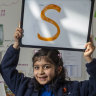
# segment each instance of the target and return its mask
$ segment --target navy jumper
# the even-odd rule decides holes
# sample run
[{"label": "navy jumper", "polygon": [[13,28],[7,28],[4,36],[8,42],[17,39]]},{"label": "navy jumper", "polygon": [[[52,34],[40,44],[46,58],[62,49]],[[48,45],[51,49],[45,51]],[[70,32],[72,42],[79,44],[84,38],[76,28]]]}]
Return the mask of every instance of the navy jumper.
[{"label": "navy jumper", "polygon": [[[32,81],[32,78],[26,77],[22,73],[18,73],[18,71],[16,69],[17,63],[18,65],[19,55],[20,49],[14,49],[12,45],[11,45],[6,52],[5,56],[4,56],[0,66],[0,68],[2,76],[4,79],[6,83],[10,89],[15,95],[16,96],[39,96],[39,91],[34,90],[34,86],[32,85],[28,86],[30,81],[31,79]],[[89,80],[81,81],[82,82],[74,81],[68,81],[63,85],[61,84],[58,89],[58,90],[53,89],[53,94],[56,96],[96,96],[96,59],[92,59],[94,60],[90,63],[86,63],[87,71],[90,76]],[[64,88],[66,88],[67,92],[64,92]]]}]

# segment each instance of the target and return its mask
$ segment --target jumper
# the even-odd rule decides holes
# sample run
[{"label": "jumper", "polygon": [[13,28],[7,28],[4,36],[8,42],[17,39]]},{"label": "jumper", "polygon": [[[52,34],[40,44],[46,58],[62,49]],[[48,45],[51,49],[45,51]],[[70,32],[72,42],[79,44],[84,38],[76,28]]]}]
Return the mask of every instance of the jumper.
[{"label": "jumper", "polygon": [[54,96],[54,93],[53,95],[51,88],[50,91],[47,84],[43,86],[45,87],[43,88],[41,88],[40,92],[40,96]]},{"label": "jumper", "polygon": [[[7,50],[3,58],[0,66],[1,74],[6,83],[10,89],[15,95],[16,96],[39,96],[39,91],[34,90],[34,86],[32,84],[29,86],[28,86],[30,81],[31,81],[32,78],[26,77],[25,77],[23,73],[18,73],[18,71],[16,69],[17,64],[18,64],[20,49],[17,50],[13,48],[12,44]],[[96,96],[96,59],[93,59],[93,61],[89,63],[86,64],[87,70],[87,71],[90,76],[89,80],[85,80],[80,82],[76,81],[66,81],[68,82],[63,85],[61,83],[58,89],[58,90],[53,89],[53,92],[54,96]],[[65,87],[67,91],[65,94],[64,89]]]}]

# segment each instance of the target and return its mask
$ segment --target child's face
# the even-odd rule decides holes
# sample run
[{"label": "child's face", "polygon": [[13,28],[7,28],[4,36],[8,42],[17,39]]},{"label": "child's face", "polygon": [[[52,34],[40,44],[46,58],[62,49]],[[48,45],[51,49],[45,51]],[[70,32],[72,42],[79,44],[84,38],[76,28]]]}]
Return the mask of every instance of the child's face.
[{"label": "child's face", "polygon": [[43,58],[41,58],[41,59],[35,62],[34,65],[34,69],[33,67],[34,71],[34,75],[37,81],[42,85],[49,83],[55,76],[55,66],[52,64],[48,62]]}]

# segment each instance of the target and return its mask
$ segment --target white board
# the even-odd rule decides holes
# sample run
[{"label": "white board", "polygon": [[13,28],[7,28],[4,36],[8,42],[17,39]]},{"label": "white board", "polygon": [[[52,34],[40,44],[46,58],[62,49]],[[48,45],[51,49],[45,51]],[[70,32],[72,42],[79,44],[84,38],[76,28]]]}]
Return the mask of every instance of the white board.
[{"label": "white board", "polygon": [[21,25],[24,30],[24,35],[21,41],[21,45],[29,46],[50,47],[55,47],[63,49],[84,49],[85,43],[88,41],[90,33],[91,27],[92,14],[93,9],[91,7],[91,0],[58,0],[46,0],[48,1],[42,0],[23,0],[23,5]]}]

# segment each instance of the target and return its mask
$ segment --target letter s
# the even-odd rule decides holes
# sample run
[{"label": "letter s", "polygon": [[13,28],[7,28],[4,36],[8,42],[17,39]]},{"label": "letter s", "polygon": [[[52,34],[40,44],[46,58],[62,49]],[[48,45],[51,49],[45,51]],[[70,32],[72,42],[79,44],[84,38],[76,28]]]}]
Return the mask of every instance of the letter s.
[{"label": "letter s", "polygon": [[38,34],[38,38],[41,40],[46,41],[52,41],[58,38],[58,37],[60,33],[60,29],[57,23],[51,19],[45,16],[45,12],[50,9],[54,9],[59,12],[61,11],[61,8],[59,6],[52,4],[48,5],[41,11],[41,18],[46,21],[54,25],[54,27],[55,25],[57,29],[57,33],[52,37],[47,37],[49,38],[40,36],[39,32]]}]

